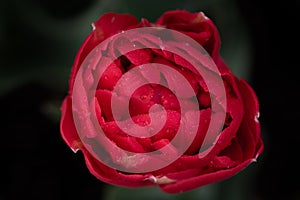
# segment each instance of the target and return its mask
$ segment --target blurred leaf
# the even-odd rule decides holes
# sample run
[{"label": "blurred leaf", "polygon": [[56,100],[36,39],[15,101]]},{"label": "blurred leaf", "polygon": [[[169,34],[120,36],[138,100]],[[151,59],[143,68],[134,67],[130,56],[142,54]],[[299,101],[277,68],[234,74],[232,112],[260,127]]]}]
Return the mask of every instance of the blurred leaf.
[{"label": "blurred leaf", "polygon": [[59,123],[61,115],[61,109],[60,111],[61,103],[60,101],[48,101],[44,103],[41,108],[42,113],[43,113],[51,120],[56,123]]},{"label": "blurred leaf", "polygon": [[162,192],[157,188],[153,187],[149,188],[131,189],[124,188],[118,187],[109,186],[107,189],[108,192],[105,194],[103,199],[106,200],[128,200],[126,199],[135,200],[141,200],[139,199],[147,200],[151,200],[155,199],[166,200],[171,199],[169,195]]},{"label": "blurred leaf", "polygon": [[118,1],[122,1],[125,6],[126,9],[123,9],[123,12],[127,12],[135,16],[139,19],[144,18],[148,19],[151,22],[155,22],[159,16],[160,17],[164,12],[171,10],[178,9],[182,7],[184,3],[182,0],[174,0],[170,3],[169,1],[154,0],[148,1],[125,0],[120,0]]},{"label": "blurred leaf", "polygon": [[125,200],[129,199],[134,200],[141,200],[139,199],[147,200],[151,200],[155,199],[160,200],[195,200],[204,199],[217,200],[218,189],[218,185],[217,184],[213,184],[198,189],[180,194],[169,194],[162,191],[157,187],[153,186],[154,187],[149,187],[133,189],[123,188],[121,187],[107,186],[107,191],[105,195],[104,200]]}]

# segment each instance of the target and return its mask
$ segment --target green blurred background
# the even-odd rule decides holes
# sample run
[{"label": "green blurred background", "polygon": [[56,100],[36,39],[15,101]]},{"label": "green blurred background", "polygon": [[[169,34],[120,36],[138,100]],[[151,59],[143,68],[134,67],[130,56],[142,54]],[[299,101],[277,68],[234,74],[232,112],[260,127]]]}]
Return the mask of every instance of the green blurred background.
[{"label": "green blurred background", "polygon": [[[102,199],[106,200],[127,199],[161,200],[182,199],[194,200],[198,199],[219,200],[253,200],[283,198],[295,200],[300,198],[299,185],[292,183],[299,180],[299,171],[293,162],[298,155],[299,134],[295,134],[297,120],[299,92],[295,86],[298,80],[295,71],[297,64],[295,51],[290,50],[300,39],[294,24],[300,24],[296,11],[300,4],[293,1],[274,5],[275,9],[258,1],[244,2],[232,0],[223,1],[219,0],[188,1],[176,0],[171,1],[153,0],[149,1],[129,0],[67,0],[63,1],[53,0],[23,0],[0,0],[0,88],[2,156],[0,178],[0,199],[18,199],[19,197],[31,199]],[[261,122],[266,149],[257,162],[252,164],[246,169],[230,179],[194,190],[183,194],[168,195],[155,188],[128,189],[111,186],[96,180],[86,169],[81,153],[74,154],[61,139],[59,131],[60,105],[68,90],[68,81],[72,64],[77,51],[84,39],[91,31],[91,23],[107,12],[129,13],[139,18],[146,18],[153,23],[163,12],[175,9],[184,9],[191,12],[202,11],[215,22],[221,37],[221,55],[236,75],[247,80],[256,90],[261,103]],[[280,13],[280,9],[288,12]]]}]

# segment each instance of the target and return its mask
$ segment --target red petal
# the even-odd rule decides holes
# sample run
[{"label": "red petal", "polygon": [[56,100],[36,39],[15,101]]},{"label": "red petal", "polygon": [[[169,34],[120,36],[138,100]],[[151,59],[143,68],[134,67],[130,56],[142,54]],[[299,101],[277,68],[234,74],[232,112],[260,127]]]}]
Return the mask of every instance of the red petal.
[{"label": "red petal", "polygon": [[149,175],[134,174],[124,174],[103,164],[93,157],[89,152],[85,151],[84,150],[84,155],[87,167],[91,173],[92,174],[100,180],[106,183],[123,186],[126,187],[138,187],[143,186],[152,185],[154,184],[148,181],[145,181]]},{"label": "red petal", "polygon": [[244,80],[240,80],[240,82],[239,86],[242,92],[243,99],[244,101],[245,113],[243,121],[238,133],[238,139],[243,149],[244,155],[246,159],[255,157],[255,158],[260,154],[262,153],[264,145],[263,144],[261,136],[261,131],[259,121],[257,120],[259,109],[259,105],[257,97],[255,93],[251,87]]},{"label": "red petal", "polygon": [[190,13],[186,11],[182,10],[174,10],[172,11],[168,11],[163,14],[156,22],[156,24],[163,25],[175,24],[182,23],[182,24],[191,23],[198,17],[199,17],[199,14],[197,13]]},{"label": "red petal", "polygon": [[231,160],[235,161],[242,162],[243,158],[243,153],[242,148],[237,138],[234,138],[232,141],[231,145],[220,152],[219,156],[225,156],[223,155],[230,157],[231,159]]},{"label": "red petal", "polygon": [[[206,17],[205,17],[203,13],[190,13],[186,11],[182,10],[176,10],[174,11],[170,11],[165,13],[158,19],[156,23],[181,32],[189,36],[195,40],[200,44],[203,45],[207,52],[211,55],[213,59],[219,56],[219,52],[220,42],[219,34],[217,29],[212,21]],[[211,37],[205,40],[203,36],[207,34]],[[206,34],[203,35],[203,32],[207,33]]]},{"label": "red petal", "polygon": [[81,46],[77,53],[72,69],[71,77],[70,82],[70,91],[72,91],[72,89],[74,82],[75,77],[78,70],[83,61],[94,47],[95,47],[101,42],[105,39],[112,35],[113,35],[123,30],[126,30],[132,27],[138,26],[138,23],[135,17],[131,15],[127,14],[108,13],[103,15],[93,24],[94,28],[93,32],[87,36],[87,37]]},{"label": "red petal", "polygon": [[[198,154],[201,146],[206,144],[202,144],[205,136],[206,136],[208,127],[211,119],[211,110],[209,109],[205,110],[201,110],[200,113],[200,121],[197,133],[192,143],[188,149],[185,153],[185,155],[191,155]],[[185,139],[184,142],[186,142]],[[186,139],[188,139],[187,137]]]},{"label": "red petal", "polygon": [[167,173],[163,175],[173,180],[178,181],[183,180],[197,176],[201,173],[201,168],[197,168],[199,169],[189,169],[181,171],[174,172],[172,173]]},{"label": "red petal", "polygon": [[110,91],[106,90],[97,90],[95,95],[99,103],[101,110],[102,116],[104,117],[105,121],[112,121],[114,120],[111,107],[111,103],[112,93]]},{"label": "red petal", "polygon": [[121,77],[122,76],[122,72],[120,68],[114,63],[112,63],[104,72],[102,75],[98,84],[98,88],[104,89],[112,91],[117,82]]},{"label": "red petal", "polygon": [[213,158],[209,164],[209,166],[210,168],[219,170],[220,169],[226,169],[235,167],[237,164],[237,162],[232,160],[231,158],[225,155],[221,156],[217,156]]},{"label": "red petal", "polygon": [[[128,28],[128,27],[137,25],[138,23],[137,19],[133,16],[128,14],[107,13],[103,15],[95,22],[94,21],[95,31],[95,36],[93,37],[98,37],[98,42],[100,42],[104,38],[108,38],[108,37],[117,33],[123,30],[129,29]],[[101,30],[101,35],[97,35],[97,31],[98,31]]]},{"label": "red petal", "polygon": [[160,131],[151,138],[153,142],[156,141],[163,139],[166,139],[171,140],[177,132],[180,125],[180,120],[181,118],[180,113],[179,113],[175,111],[171,111],[167,110],[167,119],[165,125],[162,129],[161,131]]},{"label": "red petal", "polygon": [[60,131],[64,140],[68,145],[71,148],[75,151],[78,149],[78,146],[76,147],[73,145],[77,142],[75,141],[80,141],[80,139],[77,133],[77,131],[74,123],[72,111],[72,104],[71,99],[68,95],[64,100],[61,108],[62,114],[60,125]]},{"label": "red petal", "polygon": [[113,116],[112,111],[111,100],[112,102],[112,94],[110,91],[106,90],[97,90],[95,95],[98,100],[101,110],[102,115],[105,119],[105,121],[122,120],[125,115],[127,111],[128,108],[124,107],[126,99],[117,95],[116,96],[115,101],[117,102],[113,105],[115,106],[114,109],[118,111],[115,114],[117,115]]},{"label": "red petal", "polygon": [[234,76],[230,75],[232,76],[224,76],[224,82],[226,86],[226,90],[227,98],[226,102],[227,106],[226,109],[226,113],[229,113],[232,119],[228,127],[225,128],[220,135],[217,142],[218,144],[214,146],[214,150],[212,150],[212,152],[216,151],[215,153],[219,152],[230,145],[238,130],[241,124],[243,118],[244,112],[243,113],[244,108],[239,90],[237,86],[237,80]]},{"label": "red petal", "polygon": [[188,191],[202,186],[220,181],[228,178],[231,177],[236,174],[250,164],[250,163],[254,160],[250,159],[233,168],[218,171],[209,173],[194,177],[188,178],[184,180],[178,181],[177,182],[166,185],[159,185],[160,188],[164,191],[168,193],[176,193]]},{"label": "red petal", "polygon": [[152,56],[151,51],[150,49],[141,49],[137,50],[130,52],[125,55],[128,59],[129,61],[130,59],[131,63],[137,66],[147,63],[151,60]]},{"label": "red petal", "polygon": [[148,113],[151,106],[153,106],[155,102],[153,101],[154,91],[152,87],[148,84],[149,85],[145,85],[137,89],[133,94],[130,99],[129,106],[131,116],[134,116]]}]

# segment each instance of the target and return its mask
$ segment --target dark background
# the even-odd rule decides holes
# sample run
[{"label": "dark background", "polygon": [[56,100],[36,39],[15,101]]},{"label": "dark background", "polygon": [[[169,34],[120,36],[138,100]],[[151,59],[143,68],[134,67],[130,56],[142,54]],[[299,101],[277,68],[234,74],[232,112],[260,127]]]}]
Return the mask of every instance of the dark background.
[{"label": "dark background", "polygon": [[[171,3],[158,1],[145,2],[131,0],[123,1],[69,0],[65,1],[51,0],[39,1],[35,0],[21,1],[14,0],[8,1],[0,0],[0,72],[1,140],[0,200],[25,198],[32,199],[125,199],[201,199],[246,199],[253,200],[282,199],[293,200],[300,199],[299,179],[300,175],[298,164],[300,135],[298,128],[299,113],[299,79],[298,75],[299,41],[300,34],[297,29],[300,23],[299,16],[299,2],[288,0],[278,3],[261,3],[261,1],[218,1],[184,2],[177,0]],[[163,12],[178,8],[190,11],[204,11],[216,24],[219,29],[222,41],[221,54],[235,73],[249,81],[257,93],[260,102],[262,131],[265,144],[265,150],[256,163],[250,165],[247,169],[230,179],[179,195],[166,195],[156,189],[149,188],[133,190],[106,185],[97,180],[87,170],[81,153],[74,154],[63,141],[59,133],[60,105],[67,92],[69,74],[75,55],[83,40],[91,30],[90,24],[104,13],[110,11],[131,13],[139,18],[144,17],[154,22]]]}]

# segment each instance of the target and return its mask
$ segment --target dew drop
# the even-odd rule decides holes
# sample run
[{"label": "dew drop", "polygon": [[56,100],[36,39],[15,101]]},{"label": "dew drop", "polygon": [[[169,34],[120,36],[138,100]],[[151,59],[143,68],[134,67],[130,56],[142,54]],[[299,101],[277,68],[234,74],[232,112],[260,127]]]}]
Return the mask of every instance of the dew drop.
[{"label": "dew drop", "polygon": [[143,100],[147,99],[147,95],[142,95],[141,94],[140,99]]},{"label": "dew drop", "polygon": [[259,123],[259,120],[258,120],[260,116],[260,115],[259,111],[254,117],[255,122]]},{"label": "dew drop", "polygon": [[96,28],[95,24],[93,22],[91,25],[92,27],[93,32]]}]

